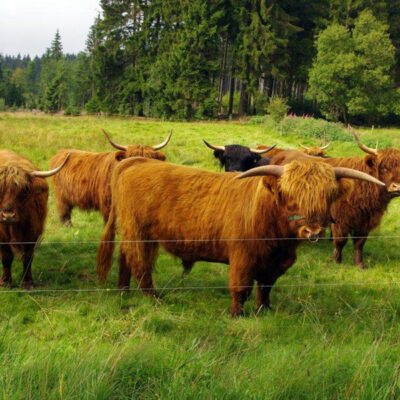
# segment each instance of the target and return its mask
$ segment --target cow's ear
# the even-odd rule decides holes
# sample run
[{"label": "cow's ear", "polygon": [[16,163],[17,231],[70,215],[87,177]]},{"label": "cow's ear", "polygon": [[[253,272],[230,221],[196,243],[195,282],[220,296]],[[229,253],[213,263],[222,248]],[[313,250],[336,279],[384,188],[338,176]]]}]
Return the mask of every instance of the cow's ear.
[{"label": "cow's ear", "polygon": [[125,159],[126,157],[126,152],[124,151],[119,151],[115,153],[115,158],[117,161],[121,161]]},{"label": "cow's ear", "polygon": [[43,193],[48,192],[48,185],[45,179],[41,178],[34,178],[32,181],[31,185],[30,190],[29,192],[34,195],[39,195]]},{"label": "cow's ear", "polygon": [[377,167],[376,166],[377,158],[375,155],[368,155],[366,156],[365,157],[365,161],[368,167],[373,168]]},{"label": "cow's ear", "polygon": [[162,153],[156,152],[153,158],[159,160],[164,161],[166,160],[166,156]]},{"label": "cow's ear", "polygon": [[213,153],[215,158],[219,159],[220,162],[222,166],[225,164],[224,151],[222,150],[214,150],[214,152]]}]

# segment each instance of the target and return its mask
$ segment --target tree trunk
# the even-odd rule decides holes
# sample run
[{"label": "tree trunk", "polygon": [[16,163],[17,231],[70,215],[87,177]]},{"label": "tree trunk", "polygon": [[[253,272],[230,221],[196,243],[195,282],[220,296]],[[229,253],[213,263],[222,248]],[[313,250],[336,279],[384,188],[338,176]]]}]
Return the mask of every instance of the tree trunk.
[{"label": "tree trunk", "polygon": [[219,111],[221,111],[222,100],[223,94],[223,86],[226,68],[226,64],[228,45],[228,34],[226,33],[223,44],[223,51],[221,63],[221,73],[219,83],[219,94],[218,99],[219,107]]},{"label": "tree trunk", "polygon": [[242,82],[240,94],[239,107],[238,113],[240,117],[246,114],[248,110],[248,95],[246,90],[247,86],[244,82]]},{"label": "tree trunk", "polygon": [[230,81],[229,101],[228,116],[232,115],[233,109],[233,105],[235,89],[235,79],[233,76],[233,72],[232,70],[232,75]]}]

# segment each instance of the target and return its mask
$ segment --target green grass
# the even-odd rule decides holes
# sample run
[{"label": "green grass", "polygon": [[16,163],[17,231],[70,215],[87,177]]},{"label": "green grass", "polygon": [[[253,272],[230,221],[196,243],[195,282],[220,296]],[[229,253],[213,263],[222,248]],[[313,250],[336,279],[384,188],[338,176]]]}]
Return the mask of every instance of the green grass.
[{"label": "green grass", "polygon": [[[254,295],[245,306],[246,317],[235,319],[228,318],[230,296],[227,290],[227,266],[200,262],[182,282],[180,262],[161,251],[154,276],[161,296],[160,301],[145,298],[140,292],[88,291],[99,287],[95,272],[96,244],[78,242],[100,239],[102,224],[99,214],[73,211],[73,229],[63,228],[57,220],[54,203],[51,197],[44,241],[65,242],[57,244],[42,244],[37,250],[32,272],[39,289],[56,289],[60,291],[41,293],[18,293],[18,287],[0,290],[0,399],[356,399],[393,399],[399,397],[400,351],[399,240],[386,238],[369,240],[364,251],[369,268],[362,272],[351,265],[352,246],[346,247],[343,265],[337,266],[331,260],[331,243],[323,241],[316,245],[306,244],[299,249],[297,262],[272,290],[272,310],[259,315],[254,315]],[[137,142],[152,144],[162,141],[172,127],[175,133],[165,152],[170,162],[217,170],[219,166],[200,139],[204,138],[216,144],[241,143],[251,146],[276,143],[280,146],[295,147],[304,138],[287,136],[281,137],[278,132],[266,131],[265,126],[240,123],[175,123],[152,120],[92,117],[53,117],[28,114],[0,114],[0,145],[25,155],[42,168],[48,168],[50,158],[59,148],[74,148],[97,151],[111,150],[99,128],[106,128],[115,140],[122,143]],[[394,199],[379,229],[374,235],[398,235],[399,201]],[[334,142],[329,150],[331,155],[362,154],[353,142]],[[400,146],[400,129],[376,130],[375,134],[395,146]],[[17,261],[14,266],[14,283],[19,284],[21,266]],[[117,269],[115,264],[107,288],[115,288]],[[362,138],[372,141],[368,128]],[[81,292],[63,291],[68,289],[85,289]],[[196,286],[212,289],[190,289]]]}]

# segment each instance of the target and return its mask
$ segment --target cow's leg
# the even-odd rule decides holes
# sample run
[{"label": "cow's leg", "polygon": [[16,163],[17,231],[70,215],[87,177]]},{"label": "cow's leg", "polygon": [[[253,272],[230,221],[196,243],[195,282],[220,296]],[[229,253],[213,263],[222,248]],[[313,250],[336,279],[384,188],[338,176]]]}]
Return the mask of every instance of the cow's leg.
[{"label": "cow's leg", "polygon": [[25,289],[29,289],[33,287],[33,282],[31,268],[33,260],[33,255],[35,247],[35,245],[26,245],[24,251],[22,258],[23,268],[22,281],[22,285]]},{"label": "cow's leg", "polygon": [[106,225],[109,217],[110,213],[111,206],[109,202],[106,203],[104,202],[100,204],[100,211],[103,218],[104,225]]},{"label": "cow's leg", "polygon": [[247,300],[251,293],[254,281],[254,279],[251,273],[251,266],[244,264],[235,264],[235,262],[231,262],[229,272],[229,287],[232,299],[230,310],[230,316],[233,317],[239,316],[243,314],[243,307],[246,300]]},{"label": "cow's leg", "polygon": [[156,295],[152,278],[152,272],[158,248],[158,243],[130,243],[125,247],[130,249],[125,252],[126,260],[129,264],[131,268],[131,272],[138,284],[144,294],[154,296]]},{"label": "cow's leg", "polygon": [[280,259],[274,261],[272,265],[266,266],[266,271],[261,271],[260,277],[256,279],[258,283],[257,292],[257,311],[270,308],[270,294],[272,287],[275,283],[277,279],[285,273],[294,263],[296,259],[296,254],[294,250],[288,253],[285,259],[280,258]]},{"label": "cow's leg", "polygon": [[342,263],[342,251],[347,242],[348,238],[347,239],[348,234],[349,233],[342,228],[342,227],[337,224],[332,224],[331,226],[334,245],[333,259],[338,263]]},{"label": "cow's leg", "polygon": [[68,227],[72,226],[71,218],[71,214],[73,207],[72,205],[60,198],[59,199],[56,195],[56,204],[59,216],[61,223]]},{"label": "cow's leg", "polygon": [[354,247],[354,265],[361,269],[365,269],[365,265],[363,259],[363,248],[367,240],[368,233],[355,232],[354,235],[353,239]]},{"label": "cow's leg", "polygon": [[191,272],[192,269],[194,264],[192,261],[182,260],[183,271],[182,276],[183,277]]},{"label": "cow's leg", "polygon": [[11,266],[14,258],[13,253],[10,246],[7,244],[3,244],[5,245],[1,245],[1,254],[2,258],[3,270],[2,276],[0,282],[0,286],[11,286],[12,280]]},{"label": "cow's leg", "polygon": [[123,245],[121,244],[119,252],[119,271],[118,284],[118,288],[122,290],[126,290],[129,289],[130,285],[131,275],[131,269],[128,263],[127,264],[126,256],[124,250]]}]

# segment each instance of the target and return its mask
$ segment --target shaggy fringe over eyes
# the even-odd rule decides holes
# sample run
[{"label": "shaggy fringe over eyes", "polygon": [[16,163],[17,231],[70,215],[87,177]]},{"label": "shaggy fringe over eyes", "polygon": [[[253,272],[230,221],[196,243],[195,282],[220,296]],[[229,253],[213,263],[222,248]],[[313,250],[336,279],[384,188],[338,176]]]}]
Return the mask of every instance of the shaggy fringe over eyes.
[{"label": "shaggy fringe over eyes", "polygon": [[19,191],[27,187],[31,180],[30,172],[20,167],[14,166],[5,166],[0,168],[0,194],[4,194],[7,191]]},{"label": "shaggy fringe over eyes", "polygon": [[279,180],[279,186],[286,202],[293,201],[297,204],[300,213],[308,217],[317,215],[322,216],[328,215],[331,202],[341,195],[343,191],[336,179],[333,168],[329,165],[306,160],[294,161],[285,166],[284,174]]}]

